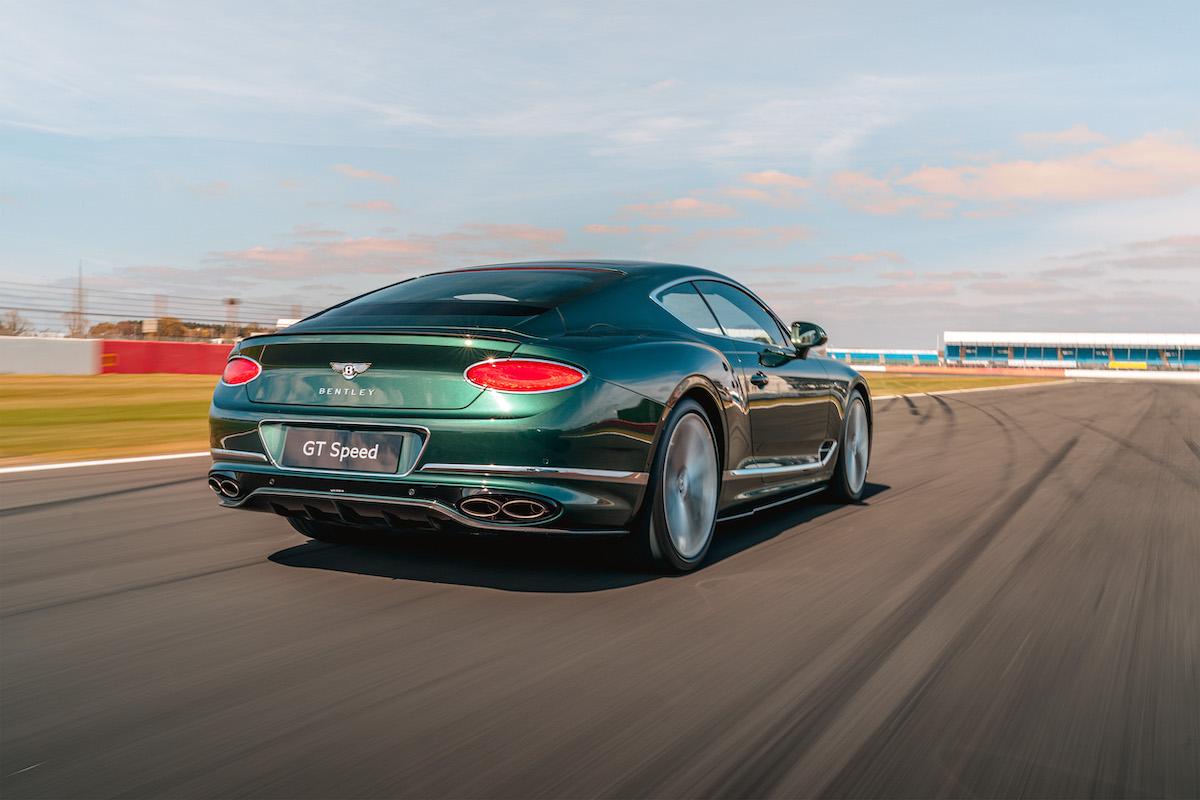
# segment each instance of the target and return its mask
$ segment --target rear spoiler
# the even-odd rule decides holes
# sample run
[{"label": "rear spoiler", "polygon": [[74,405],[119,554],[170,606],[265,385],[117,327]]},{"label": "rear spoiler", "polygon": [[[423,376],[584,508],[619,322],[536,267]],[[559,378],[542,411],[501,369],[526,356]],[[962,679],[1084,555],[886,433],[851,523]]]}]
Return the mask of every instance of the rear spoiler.
[{"label": "rear spoiler", "polygon": [[400,327],[392,326],[385,328],[362,327],[358,328],[314,329],[291,332],[286,329],[271,332],[257,333],[242,340],[246,342],[259,339],[330,335],[418,335],[461,336],[465,338],[477,337],[517,344],[530,341],[543,341],[547,338],[508,329],[452,326],[410,326]]}]

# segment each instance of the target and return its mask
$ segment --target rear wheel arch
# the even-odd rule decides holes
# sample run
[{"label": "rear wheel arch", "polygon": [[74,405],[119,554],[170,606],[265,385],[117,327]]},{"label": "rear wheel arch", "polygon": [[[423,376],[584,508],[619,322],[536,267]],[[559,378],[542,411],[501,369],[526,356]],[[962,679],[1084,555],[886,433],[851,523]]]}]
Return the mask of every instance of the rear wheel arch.
[{"label": "rear wheel arch", "polygon": [[724,416],[722,412],[720,404],[713,393],[696,385],[686,392],[680,399],[691,399],[698,403],[704,411],[712,427],[718,454],[718,467],[723,470],[726,460],[726,437]]},{"label": "rear wheel arch", "polygon": [[713,430],[718,452],[719,465],[724,468],[727,449],[727,427],[724,413],[716,389],[706,377],[694,375],[681,382],[672,393],[664,407],[651,451],[651,464],[661,443],[662,433],[666,423],[674,409],[683,399],[691,399],[701,406]]},{"label": "rear wheel arch", "polygon": [[[718,457],[718,468],[723,472],[727,450],[727,426],[715,389],[707,379],[701,376],[693,375],[681,382],[672,393],[663,407],[648,453],[647,474],[653,471],[659,450],[663,445],[663,437],[668,421],[677,406],[686,399],[694,401],[701,407],[713,431]],[[645,489],[654,481],[651,474],[637,502],[638,514],[642,513],[653,494]]]}]

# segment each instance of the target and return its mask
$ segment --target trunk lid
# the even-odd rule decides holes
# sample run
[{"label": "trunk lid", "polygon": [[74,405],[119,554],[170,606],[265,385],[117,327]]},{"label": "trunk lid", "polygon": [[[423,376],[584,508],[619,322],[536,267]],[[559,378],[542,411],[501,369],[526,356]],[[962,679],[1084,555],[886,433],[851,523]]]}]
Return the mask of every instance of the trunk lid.
[{"label": "trunk lid", "polygon": [[465,380],[463,373],[471,365],[482,360],[507,356],[515,350],[519,342],[454,334],[354,335],[327,334],[319,336],[282,336],[241,348],[241,353],[257,360],[263,368],[260,377],[246,385],[248,397],[254,403],[332,408],[370,408],[414,410],[449,410],[465,408],[483,392]]}]

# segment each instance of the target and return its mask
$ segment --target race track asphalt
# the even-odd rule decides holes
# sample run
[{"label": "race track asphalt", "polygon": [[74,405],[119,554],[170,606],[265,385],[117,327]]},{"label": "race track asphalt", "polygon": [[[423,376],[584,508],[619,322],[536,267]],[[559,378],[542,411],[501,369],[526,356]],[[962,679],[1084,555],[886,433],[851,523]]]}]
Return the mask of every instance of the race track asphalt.
[{"label": "race track asphalt", "polygon": [[722,528],[707,567],[676,579],[629,572],[598,542],[406,539],[373,548],[310,543],[273,515],[221,511],[205,488],[205,459],[5,476],[0,489],[0,793],[6,798],[45,797],[1015,797],[1200,797],[1200,390],[1196,386],[1080,383],[880,401],[868,499],[844,508],[808,500]]}]

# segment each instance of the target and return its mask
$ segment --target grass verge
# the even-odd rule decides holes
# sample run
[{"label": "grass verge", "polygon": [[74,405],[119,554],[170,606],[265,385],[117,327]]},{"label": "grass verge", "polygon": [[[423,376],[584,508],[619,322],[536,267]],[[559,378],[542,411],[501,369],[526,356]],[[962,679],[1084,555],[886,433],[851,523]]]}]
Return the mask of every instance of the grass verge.
[{"label": "grass verge", "polygon": [[0,380],[0,465],[9,465],[207,450],[207,411],[217,377],[189,375],[102,375],[98,376],[3,376]]},{"label": "grass verge", "polygon": [[873,394],[884,395],[933,392],[964,389],[993,388],[1012,385],[1051,382],[1063,379],[1057,378],[1010,376],[932,375],[907,375],[892,373],[864,373]]},{"label": "grass verge", "polygon": [[[207,449],[207,412],[216,376],[179,375],[104,375],[100,376],[3,376],[0,397],[0,466],[197,451]],[[1047,380],[1015,377],[922,376],[865,373],[873,392],[879,395],[994,387]]]}]

